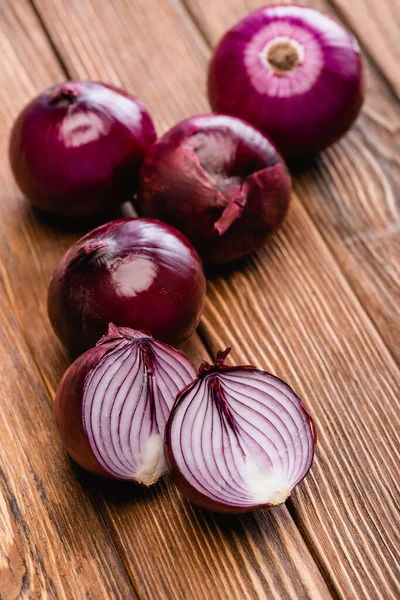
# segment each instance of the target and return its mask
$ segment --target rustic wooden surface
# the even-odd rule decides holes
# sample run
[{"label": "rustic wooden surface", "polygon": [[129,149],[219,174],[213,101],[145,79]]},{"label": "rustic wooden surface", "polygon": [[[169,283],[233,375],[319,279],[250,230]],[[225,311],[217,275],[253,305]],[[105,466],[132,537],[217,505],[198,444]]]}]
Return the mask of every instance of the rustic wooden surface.
[{"label": "rustic wooden surface", "polygon": [[101,79],[125,87],[138,95],[152,111],[160,133],[183,117],[206,111],[205,71],[211,47],[227,27],[260,3],[253,0],[53,0],[0,0],[0,114],[2,162],[0,166],[0,332],[2,341],[0,363],[0,599],[34,598],[263,599],[340,598],[344,599],[398,599],[400,592],[398,569],[399,412],[397,408],[400,378],[396,359],[400,356],[399,281],[400,244],[398,202],[400,189],[399,108],[395,93],[400,89],[397,67],[399,30],[397,0],[316,1],[302,2],[342,16],[364,44],[368,74],[368,95],[364,112],[348,136],[296,176],[292,209],[280,234],[263,250],[237,269],[210,279],[206,310],[199,332],[184,348],[196,362],[225,345],[234,346],[233,360],[249,361],[283,376],[303,395],[315,416],[320,436],[315,464],[309,476],[283,508],[238,518],[213,516],[185,502],[166,480],[150,491],[101,482],[73,466],[58,443],[52,422],[51,402],[68,358],[48,326],[45,305],[47,282],[60,254],[84,231],[65,230],[38,217],[28,207],[11,178],[6,155],[10,125],[21,107],[43,88],[67,77]]}]

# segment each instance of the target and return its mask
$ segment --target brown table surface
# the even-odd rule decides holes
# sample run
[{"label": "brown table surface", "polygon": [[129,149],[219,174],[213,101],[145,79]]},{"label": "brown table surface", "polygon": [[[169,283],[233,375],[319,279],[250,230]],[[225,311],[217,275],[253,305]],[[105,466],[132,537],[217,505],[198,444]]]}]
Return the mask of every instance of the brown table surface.
[{"label": "brown table surface", "polygon": [[399,370],[400,340],[399,291],[400,237],[398,203],[400,192],[400,0],[312,0],[301,2],[339,16],[359,37],[366,57],[367,99],[361,115],[351,133],[295,176],[291,210],[279,234],[241,268],[209,281],[206,309],[198,333],[184,347],[196,362],[230,344],[234,348],[231,360],[255,364],[288,380],[309,405],[320,432],[314,468],[285,505],[242,517],[215,516],[184,501],[167,479],[151,490],[97,480],[73,465],[60,445],[53,423],[52,403],[58,381],[67,365],[67,355],[49,327],[45,303],[47,283],[60,255],[84,231],[50,224],[31,210],[14,183],[8,166],[7,147],[10,127],[21,107],[44,88],[67,78],[96,79],[123,86],[144,100],[161,133],[183,117],[209,111],[205,94],[205,74],[211,48],[226,29],[261,2],[251,0],[0,0],[0,122],[1,126],[0,205],[0,599],[93,599],[124,598],[213,600],[333,598],[399,600],[399,572]]}]

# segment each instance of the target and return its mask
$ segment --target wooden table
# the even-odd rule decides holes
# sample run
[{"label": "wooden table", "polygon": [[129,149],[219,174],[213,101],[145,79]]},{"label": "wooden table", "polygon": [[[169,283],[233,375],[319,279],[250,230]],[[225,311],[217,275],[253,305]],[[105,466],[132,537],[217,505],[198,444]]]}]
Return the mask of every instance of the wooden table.
[{"label": "wooden table", "polygon": [[25,103],[44,88],[69,77],[102,80],[125,87],[145,101],[161,133],[181,118],[209,110],[205,95],[205,74],[211,48],[224,30],[261,2],[257,0],[0,0],[0,112],[1,118],[0,287],[0,599],[112,599],[117,598],[233,600],[256,599],[399,599],[399,383],[400,328],[399,309],[400,237],[398,203],[400,192],[400,0],[312,0],[301,2],[340,16],[357,33],[366,55],[368,96],[361,116],[347,137],[294,177],[294,194],[290,213],[279,235],[242,268],[210,280],[205,313],[198,333],[185,347],[195,362],[231,344],[234,349],[232,360],[256,364],[288,380],[309,405],[319,429],[319,443],[312,472],[283,507],[241,517],[215,516],[185,502],[167,480],[150,490],[100,481],[74,466],[60,446],[53,423],[52,402],[58,382],[67,365],[67,356],[49,327],[45,303],[47,284],[59,257],[82,232],[55,226],[34,214],[13,183],[6,154],[10,125]]}]

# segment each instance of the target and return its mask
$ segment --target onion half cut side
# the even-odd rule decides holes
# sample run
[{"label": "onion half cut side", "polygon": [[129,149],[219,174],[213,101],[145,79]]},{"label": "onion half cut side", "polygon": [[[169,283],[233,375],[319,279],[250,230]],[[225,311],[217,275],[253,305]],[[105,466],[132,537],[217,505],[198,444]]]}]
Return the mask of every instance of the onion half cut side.
[{"label": "onion half cut side", "polygon": [[301,401],[288,385],[273,375],[250,366],[229,367],[222,364],[229,350],[218,353],[215,365],[203,363],[196,378],[178,397],[166,427],[166,453],[169,471],[176,485],[188,499],[203,507],[216,512],[241,513],[260,508],[276,506],[286,501],[292,491],[306,475],[312,465],[316,440],[315,429],[310,416]]},{"label": "onion half cut side", "polygon": [[131,480],[147,485],[153,485],[166,471],[163,442],[165,425],[178,392],[195,377],[196,371],[188,359],[175,349],[155,340],[148,335],[126,328],[110,325],[108,335],[101,339],[97,346],[77,359],[66,372],[57,391],[55,410],[57,427],[64,446],[70,455],[82,466],[96,473],[119,479]]}]

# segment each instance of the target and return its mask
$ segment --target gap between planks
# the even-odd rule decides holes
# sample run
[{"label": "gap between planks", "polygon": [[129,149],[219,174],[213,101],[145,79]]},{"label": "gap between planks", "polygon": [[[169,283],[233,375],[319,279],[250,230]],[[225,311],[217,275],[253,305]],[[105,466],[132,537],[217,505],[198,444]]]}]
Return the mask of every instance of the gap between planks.
[{"label": "gap between planks", "polygon": [[28,0],[28,4],[30,4],[37,20],[52,51],[54,56],[59,64],[61,70],[67,79],[72,80],[72,77],[62,56],[50,33],[42,16],[35,3],[35,0]]}]

